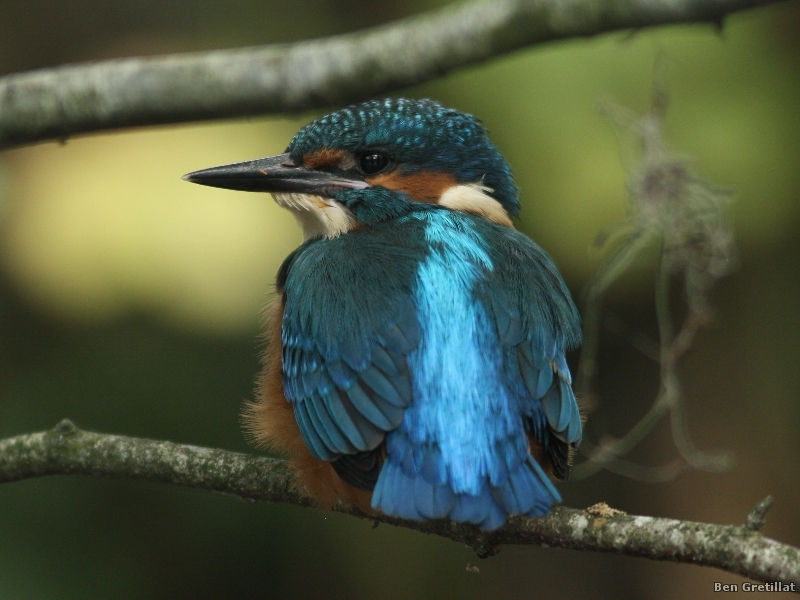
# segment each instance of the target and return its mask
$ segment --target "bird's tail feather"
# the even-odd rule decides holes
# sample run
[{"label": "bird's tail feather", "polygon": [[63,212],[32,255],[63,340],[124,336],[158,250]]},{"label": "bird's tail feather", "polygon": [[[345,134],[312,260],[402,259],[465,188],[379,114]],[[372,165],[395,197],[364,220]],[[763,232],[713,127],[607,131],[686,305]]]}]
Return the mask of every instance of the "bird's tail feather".
[{"label": "bird's tail feather", "polygon": [[530,457],[515,469],[499,487],[491,486],[487,476],[477,495],[454,492],[448,482],[429,481],[419,472],[410,472],[389,456],[384,464],[374,490],[371,505],[388,515],[413,520],[448,518],[454,521],[479,524],[483,529],[494,530],[502,526],[508,516],[518,514],[536,517],[545,516],[553,503],[560,502],[560,495],[540,466]]}]

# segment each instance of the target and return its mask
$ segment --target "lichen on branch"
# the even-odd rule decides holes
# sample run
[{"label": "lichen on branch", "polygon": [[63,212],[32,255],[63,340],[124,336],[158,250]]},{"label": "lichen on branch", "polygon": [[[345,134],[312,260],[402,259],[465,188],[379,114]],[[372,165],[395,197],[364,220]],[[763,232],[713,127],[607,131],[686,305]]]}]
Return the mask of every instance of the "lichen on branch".
[{"label": "lichen on branch", "polygon": [[[365,514],[352,507],[340,505],[337,512],[439,536],[470,545],[482,558],[496,553],[503,544],[520,544],[548,546],[603,552],[711,566],[761,581],[777,581],[800,586],[800,550],[762,536],[759,531],[771,502],[766,500],[755,507],[744,526],[720,525],[620,514],[612,510],[600,511],[555,507],[547,517],[539,519],[513,517],[499,530],[486,532],[473,525],[441,521],[407,521],[378,514]],[[82,431],[66,419],[50,430],[0,440],[0,484],[49,475],[79,474],[144,480],[227,493],[249,500],[287,503],[307,507],[313,504],[295,488],[292,475],[284,460],[161,441]]]}]

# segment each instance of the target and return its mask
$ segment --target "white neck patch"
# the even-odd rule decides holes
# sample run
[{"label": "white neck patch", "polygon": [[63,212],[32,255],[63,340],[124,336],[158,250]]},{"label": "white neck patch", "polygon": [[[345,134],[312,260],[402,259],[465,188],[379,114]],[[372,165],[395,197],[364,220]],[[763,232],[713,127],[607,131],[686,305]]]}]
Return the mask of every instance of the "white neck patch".
[{"label": "white neck patch", "polygon": [[513,225],[506,211],[500,203],[487,194],[493,189],[477,184],[465,184],[451,187],[445,191],[439,199],[438,204],[454,210],[476,215],[501,225],[513,228]]},{"label": "white neck patch", "polygon": [[292,193],[277,193],[272,195],[278,205],[291,211],[303,229],[304,241],[314,237],[322,236],[328,239],[334,238],[346,233],[357,225],[357,221],[352,213],[346,208],[336,201],[312,195]]}]

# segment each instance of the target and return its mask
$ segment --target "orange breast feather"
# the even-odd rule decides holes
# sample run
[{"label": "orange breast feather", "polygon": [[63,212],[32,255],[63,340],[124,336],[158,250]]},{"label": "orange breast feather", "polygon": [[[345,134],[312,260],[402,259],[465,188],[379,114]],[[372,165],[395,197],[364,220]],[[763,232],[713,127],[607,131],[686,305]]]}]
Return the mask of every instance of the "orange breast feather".
[{"label": "orange breast feather", "polygon": [[313,499],[320,508],[330,509],[339,501],[356,504],[362,511],[372,512],[370,508],[371,492],[359,490],[341,480],[329,462],[316,459],[307,448],[296,421],[292,405],[285,399],[281,377],[282,364],[281,355],[281,326],[284,306],[283,297],[280,296],[265,309],[267,347],[262,359],[263,367],[258,380],[255,401],[246,406],[243,414],[244,426],[251,440],[259,447],[287,456],[290,460],[290,465],[296,470],[298,487],[303,494]]}]

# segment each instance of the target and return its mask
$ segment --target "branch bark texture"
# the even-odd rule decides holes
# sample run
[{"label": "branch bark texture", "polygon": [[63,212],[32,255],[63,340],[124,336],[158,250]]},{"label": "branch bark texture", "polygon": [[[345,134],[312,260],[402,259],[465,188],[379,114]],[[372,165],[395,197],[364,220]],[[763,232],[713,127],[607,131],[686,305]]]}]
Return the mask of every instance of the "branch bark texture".
[{"label": "branch bark texture", "polygon": [[0,77],[0,149],[51,139],[66,139],[74,134],[119,128],[276,113],[289,113],[349,103],[434,79],[450,72],[526,46],[566,38],[591,36],[620,29],[635,29],[675,23],[721,23],[726,14],[778,1],[775,0],[475,0],[361,32],[293,44],[70,65]]},{"label": "branch bark texture", "polygon": [[[769,498],[756,506],[744,526],[728,526],[641,516],[618,515],[608,512],[556,507],[548,517],[538,519],[512,518],[502,529],[485,533],[475,526],[444,521],[416,522],[397,519],[378,514],[367,515],[354,508],[341,506],[338,512],[448,538],[471,546],[483,557],[495,554],[502,544],[528,544],[604,552],[715,567],[759,581],[782,582],[800,591],[800,550],[763,536],[758,532],[771,502]],[[48,475],[73,474],[141,479],[228,493],[249,500],[289,503],[309,507],[312,503],[299,493],[285,461],[233,452],[145,439],[81,431],[69,421],[62,421],[56,429],[0,440],[0,484]]]}]

